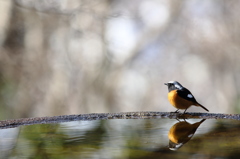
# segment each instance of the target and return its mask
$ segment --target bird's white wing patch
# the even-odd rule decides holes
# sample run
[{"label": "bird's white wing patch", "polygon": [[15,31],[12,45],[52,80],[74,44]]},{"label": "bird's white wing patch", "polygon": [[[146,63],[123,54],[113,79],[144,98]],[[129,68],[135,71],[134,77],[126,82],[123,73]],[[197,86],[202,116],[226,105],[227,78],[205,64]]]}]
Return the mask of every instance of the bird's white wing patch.
[{"label": "bird's white wing patch", "polygon": [[182,89],[182,87],[180,85],[176,84],[173,85],[178,89]]},{"label": "bird's white wing patch", "polygon": [[194,97],[190,94],[188,94],[187,96],[188,98],[192,98]]}]

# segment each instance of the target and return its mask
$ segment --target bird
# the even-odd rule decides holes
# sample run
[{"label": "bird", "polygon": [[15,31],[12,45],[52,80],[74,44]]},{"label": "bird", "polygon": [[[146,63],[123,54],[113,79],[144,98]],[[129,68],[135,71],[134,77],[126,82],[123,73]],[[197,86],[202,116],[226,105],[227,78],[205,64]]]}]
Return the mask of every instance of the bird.
[{"label": "bird", "polygon": [[169,131],[168,135],[169,141],[169,149],[175,151],[177,150],[189,141],[193,136],[198,128],[206,119],[203,119],[200,121],[192,124],[187,122],[188,121],[180,121],[172,126]]},{"label": "bird", "polygon": [[178,109],[175,112],[176,114],[179,110],[180,109],[185,109],[185,111],[182,113],[185,114],[186,110],[190,107],[193,105],[199,107],[203,108],[204,110],[209,111],[209,110],[199,103],[197,102],[195,98],[189,90],[181,85],[179,82],[175,81],[170,81],[167,83],[163,83],[168,86],[168,99],[171,104]]}]

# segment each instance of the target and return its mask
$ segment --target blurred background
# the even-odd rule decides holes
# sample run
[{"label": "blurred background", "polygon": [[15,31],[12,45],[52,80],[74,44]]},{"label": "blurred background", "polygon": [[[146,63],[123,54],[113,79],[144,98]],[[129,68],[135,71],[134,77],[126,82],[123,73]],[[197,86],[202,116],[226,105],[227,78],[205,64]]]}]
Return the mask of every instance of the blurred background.
[{"label": "blurred background", "polygon": [[[27,117],[61,115],[87,113],[96,113],[142,111],[176,111],[167,100],[168,89],[163,83],[173,80],[177,80],[191,91],[199,102],[209,109],[211,113],[240,113],[240,21],[239,17],[240,1],[188,0],[179,1],[169,0],[63,0],[40,1],[32,0],[15,0],[9,1],[1,0],[0,5],[0,120]],[[188,111],[204,112],[202,108],[192,107]]]}]

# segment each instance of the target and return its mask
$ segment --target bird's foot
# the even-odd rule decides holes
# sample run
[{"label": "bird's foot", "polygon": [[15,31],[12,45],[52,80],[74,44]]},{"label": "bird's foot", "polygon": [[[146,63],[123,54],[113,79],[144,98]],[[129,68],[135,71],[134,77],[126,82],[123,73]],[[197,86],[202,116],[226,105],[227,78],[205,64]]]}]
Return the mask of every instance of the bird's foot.
[{"label": "bird's foot", "polygon": [[177,112],[175,111],[173,112],[169,112],[172,113],[180,113],[178,110]]}]

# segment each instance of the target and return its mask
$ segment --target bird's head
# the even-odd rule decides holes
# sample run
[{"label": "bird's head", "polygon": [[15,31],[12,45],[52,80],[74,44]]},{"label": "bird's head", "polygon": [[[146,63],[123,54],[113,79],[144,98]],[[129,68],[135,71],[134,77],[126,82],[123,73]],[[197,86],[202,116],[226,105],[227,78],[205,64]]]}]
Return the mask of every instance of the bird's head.
[{"label": "bird's head", "polygon": [[173,90],[177,90],[175,89],[180,90],[184,87],[178,82],[176,81],[170,81],[167,83],[163,83],[168,86],[168,88],[169,92]]}]

